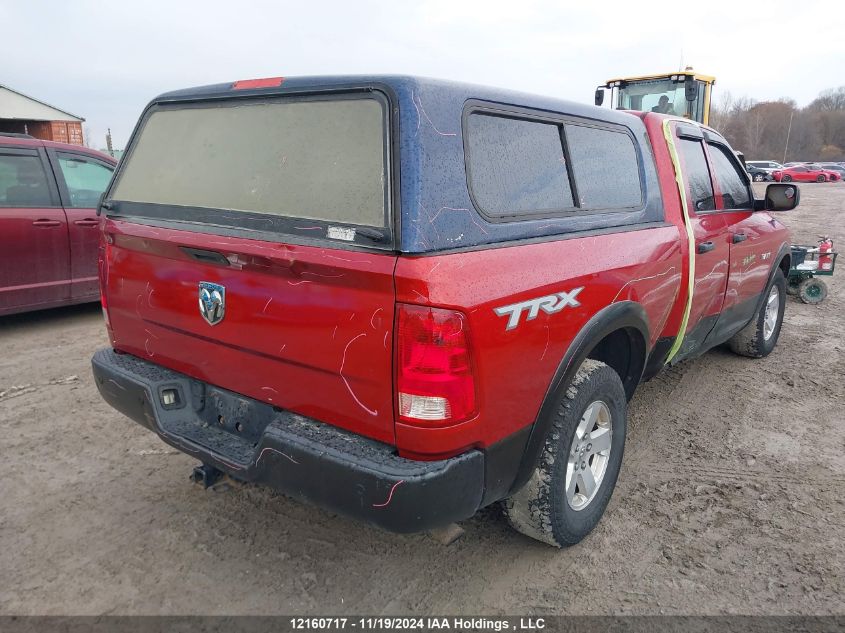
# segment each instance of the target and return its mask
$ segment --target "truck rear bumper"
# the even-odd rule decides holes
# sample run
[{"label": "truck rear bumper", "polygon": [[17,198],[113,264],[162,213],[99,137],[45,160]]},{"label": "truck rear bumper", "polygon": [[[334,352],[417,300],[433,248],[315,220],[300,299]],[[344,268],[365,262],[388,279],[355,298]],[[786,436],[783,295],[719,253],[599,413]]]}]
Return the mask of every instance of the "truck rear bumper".
[{"label": "truck rear bumper", "polygon": [[410,460],[397,456],[393,447],[204,383],[133,356],[108,349],[97,351],[92,360],[93,373],[101,395],[111,406],[159,435],[166,443],[240,480],[268,485],[285,493],[396,532],[423,531],[472,516],[481,505],[485,486],[485,454],[475,449],[450,459],[429,462]]}]

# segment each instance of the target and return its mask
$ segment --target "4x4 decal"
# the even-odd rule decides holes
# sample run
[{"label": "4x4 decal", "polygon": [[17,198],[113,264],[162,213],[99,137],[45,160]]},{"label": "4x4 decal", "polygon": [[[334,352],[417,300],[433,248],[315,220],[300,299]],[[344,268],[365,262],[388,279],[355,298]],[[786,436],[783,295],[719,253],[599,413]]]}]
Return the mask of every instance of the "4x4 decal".
[{"label": "4x4 decal", "polygon": [[515,329],[519,324],[521,316],[524,310],[528,310],[527,321],[536,318],[541,310],[549,314],[557,313],[567,306],[578,307],[582,304],[575,298],[585,288],[579,287],[571,291],[558,293],[500,307],[493,309],[498,316],[505,316],[509,315],[506,330]]}]

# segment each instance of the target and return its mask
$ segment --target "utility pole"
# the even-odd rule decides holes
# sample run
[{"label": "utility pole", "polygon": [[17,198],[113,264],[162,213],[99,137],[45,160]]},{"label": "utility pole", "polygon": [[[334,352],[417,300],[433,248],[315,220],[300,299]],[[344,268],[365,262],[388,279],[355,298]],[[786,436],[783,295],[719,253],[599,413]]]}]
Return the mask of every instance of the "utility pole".
[{"label": "utility pole", "polygon": [[786,139],[783,159],[782,163],[785,163],[787,154],[788,145],[791,129],[792,122],[794,111],[790,111],[790,118],[787,133]]},{"label": "utility pole", "polygon": [[106,142],[107,146],[108,153],[114,158],[114,154],[112,142],[112,138],[110,128],[107,128]]}]

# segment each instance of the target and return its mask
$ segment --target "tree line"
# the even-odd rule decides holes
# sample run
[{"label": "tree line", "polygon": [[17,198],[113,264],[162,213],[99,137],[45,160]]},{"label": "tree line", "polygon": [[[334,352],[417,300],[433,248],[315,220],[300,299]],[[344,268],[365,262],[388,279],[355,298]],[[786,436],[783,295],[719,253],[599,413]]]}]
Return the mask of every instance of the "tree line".
[{"label": "tree line", "polygon": [[845,161],[845,86],[822,91],[817,98],[804,108],[798,108],[795,100],[784,98],[774,101],[758,102],[747,97],[735,98],[729,93],[724,93],[718,103],[711,108],[710,125],[722,133],[735,149],[742,152],[748,160],[775,160],[780,162],[799,161]]}]

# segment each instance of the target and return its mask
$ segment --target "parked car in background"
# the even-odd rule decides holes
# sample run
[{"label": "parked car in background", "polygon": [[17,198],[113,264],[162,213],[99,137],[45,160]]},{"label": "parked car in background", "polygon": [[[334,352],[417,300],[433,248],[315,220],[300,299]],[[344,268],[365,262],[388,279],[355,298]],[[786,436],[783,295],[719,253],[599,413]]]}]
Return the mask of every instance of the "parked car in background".
[{"label": "parked car in background", "polygon": [[769,160],[753,160],[751,161],[745,161],[746,167],[752,167],[763,170],[770,173],[777,169],[783,169],[783,165],[775,161]]},{"label": "parked car in background", "polygon": [[753,181],[758,182],[769,181],[773,180],[772,172],[766,169],[757,167],[746,162],[746,170]]},{"label": "parked car in background", "polygon": [[830,180],[831,174],[835,174],[835,172],[831,172],[818,168],[813,168],[803,165],[796,165],[794,166],[785,168],[782,170],[777,170],[773,172],[774,179],[779,182],[788,182],[792,181],[801,182],[825,182]]},{"label": "parked car in background", "polygon": [[841,175],[838,171],[829,169],[817,163],[806,163],[804,166],[810,169],[818,170],[823,172],[826,176],[827,180],[832,182],[837,181],[841,179]]},{"label": "parked car in background", "polygon": [[116,161],[106,154],[80,146],[40,140],[29,136],[0,133],[0,315],[99,300],[98,263],[99,219],[96,214],[97,201],[110,180]]},{"label": "parked car in background", "polygon": [[834,171],[839,174],[840,180],[845,178],[845,165],[838,163],[834,163],[830,162],[828,163],[821,163],[820,165],[824,170]]}]

